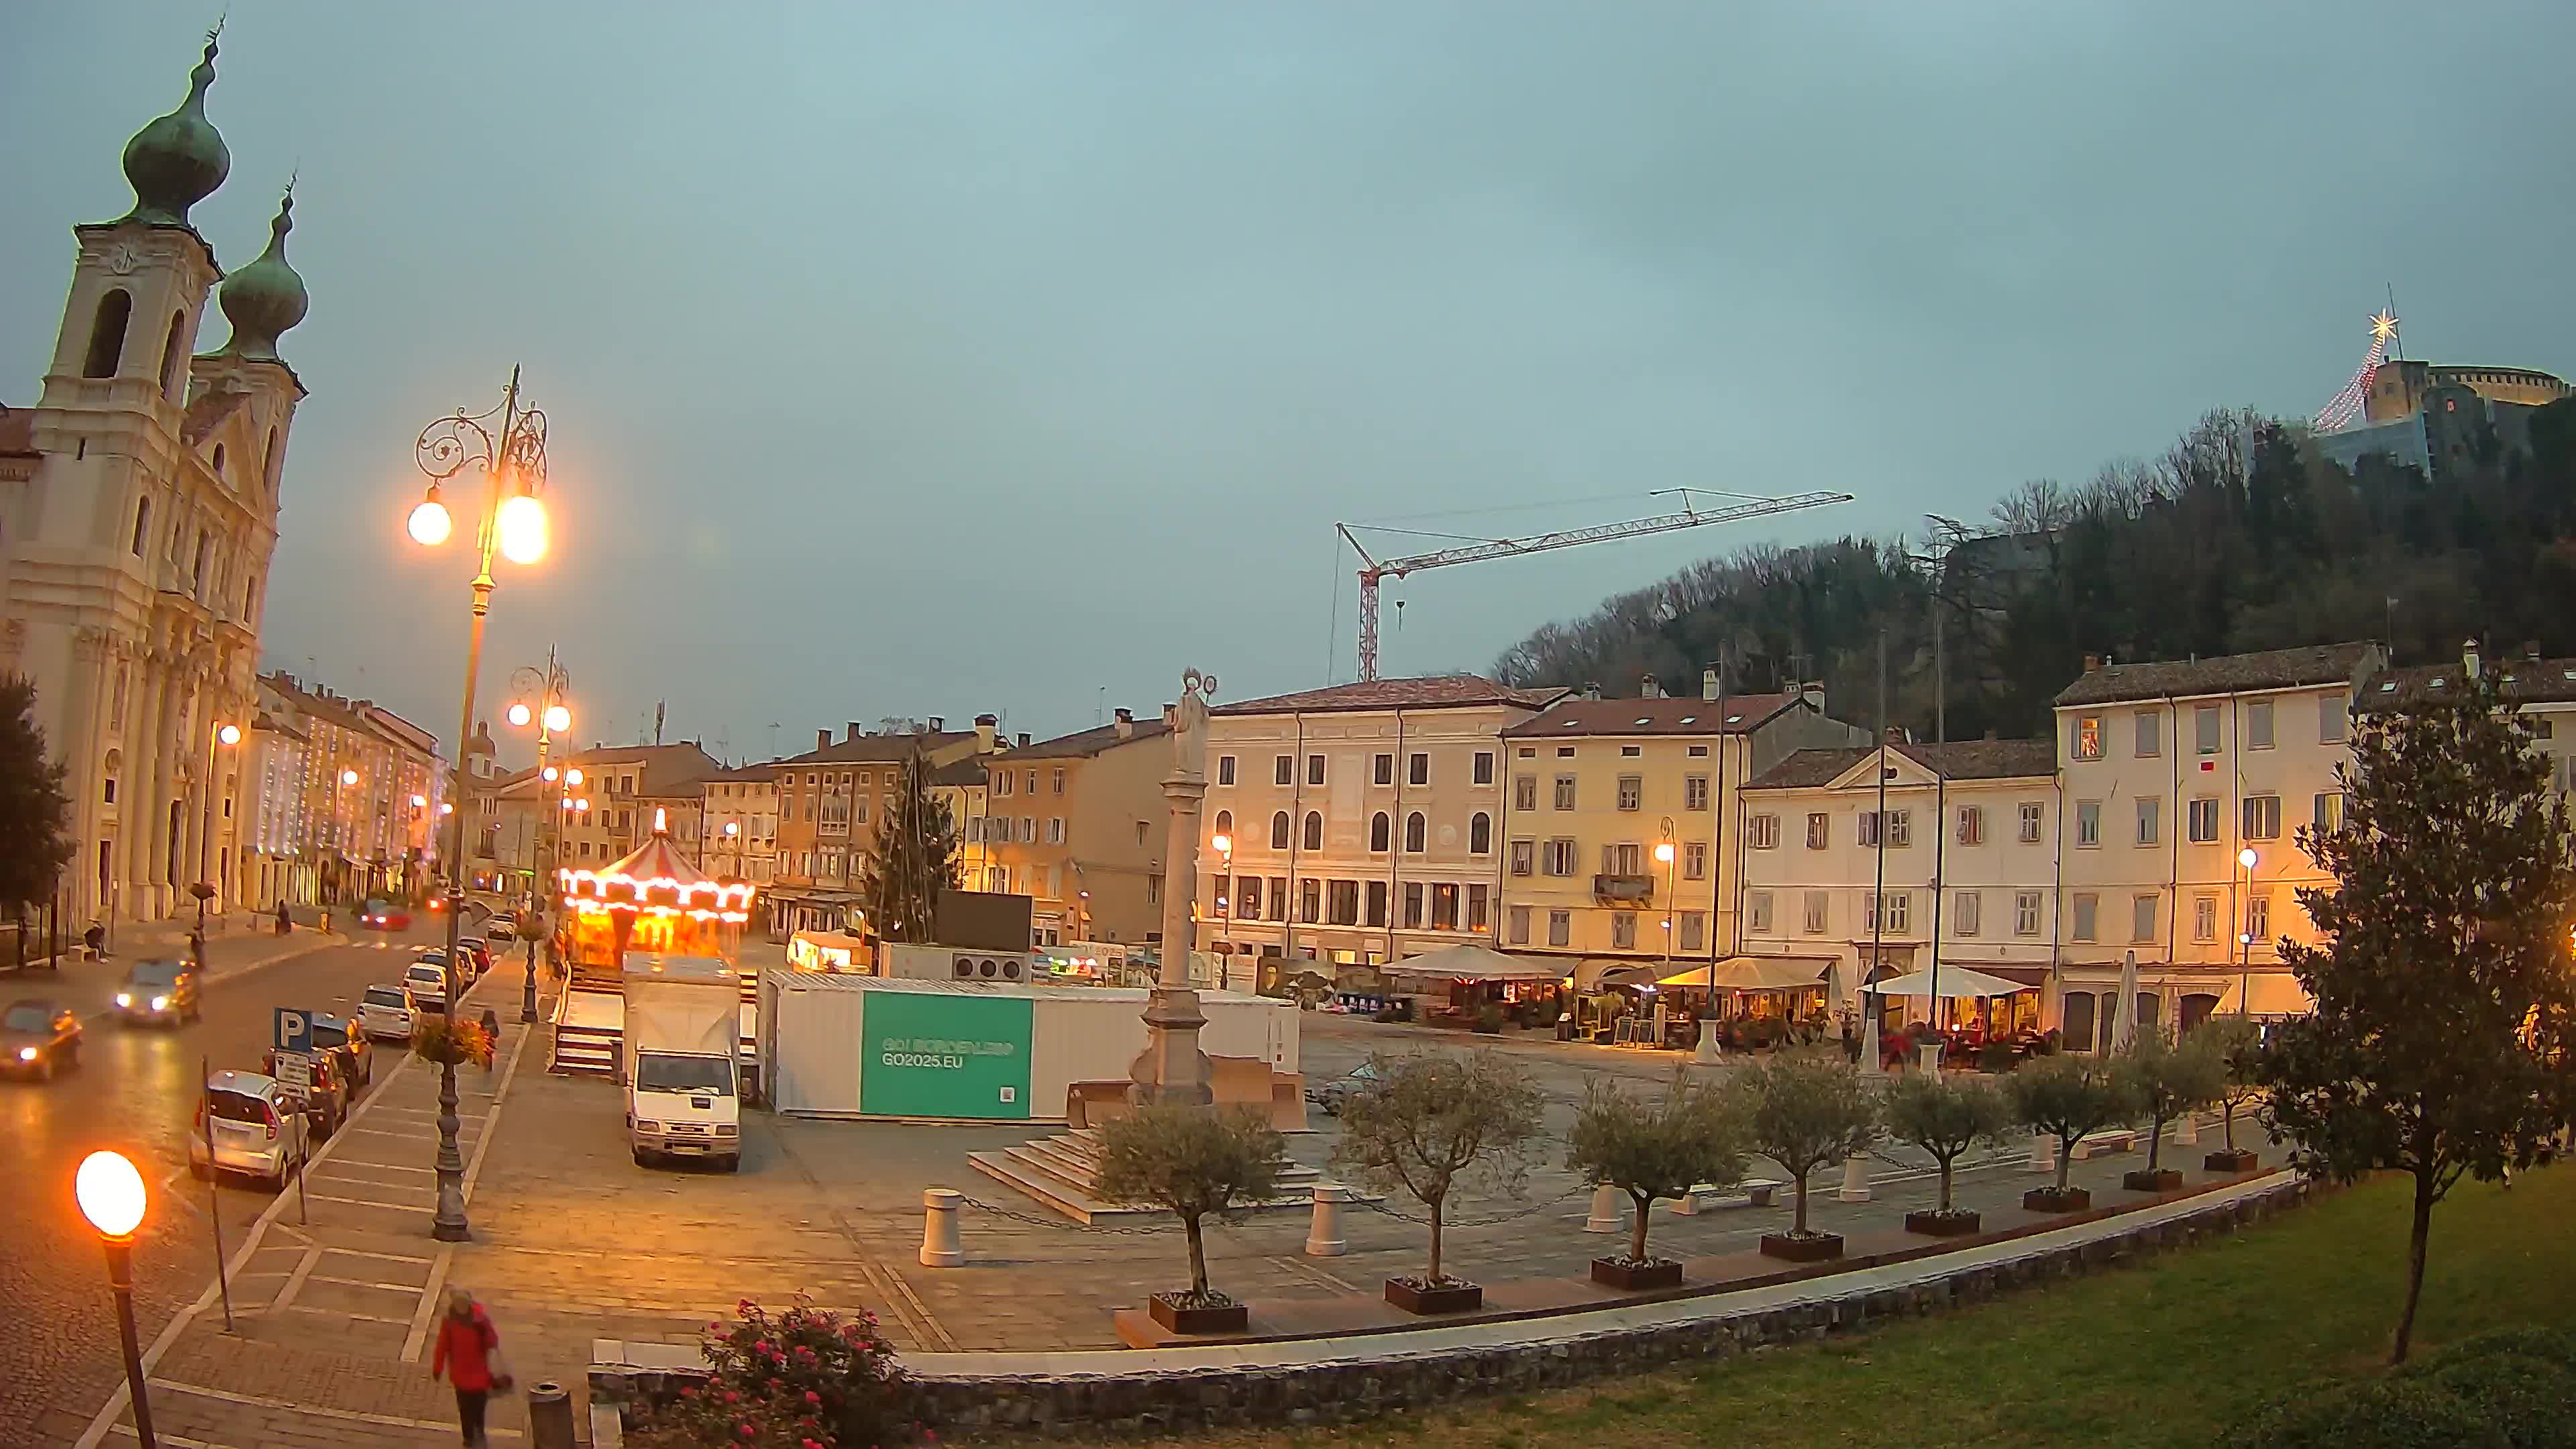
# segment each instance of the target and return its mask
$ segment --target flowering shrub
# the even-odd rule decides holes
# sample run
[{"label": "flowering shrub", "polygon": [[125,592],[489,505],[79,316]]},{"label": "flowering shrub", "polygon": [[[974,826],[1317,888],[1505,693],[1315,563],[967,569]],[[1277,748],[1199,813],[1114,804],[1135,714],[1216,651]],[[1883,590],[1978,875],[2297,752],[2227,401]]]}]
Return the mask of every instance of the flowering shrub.
[{"label": "flowering shrub", "polygon": [[415,1055],[434,1064],[491,1066],[496,1043],[478,1022],[424,1014],[414,1029],[412,1049]]},{"label": "flowering shrub", "polygon": [[815,1307],[802,1297],[775,1316],[747,1298],[737,1305],[735,1324],[709,1323],[701,1347],[711,1369],[709,1377],[648,1414],[632,1442],[706,1449],[867,1449],[890,1443],[900,1371],[872,1313],[847,1317]]}]

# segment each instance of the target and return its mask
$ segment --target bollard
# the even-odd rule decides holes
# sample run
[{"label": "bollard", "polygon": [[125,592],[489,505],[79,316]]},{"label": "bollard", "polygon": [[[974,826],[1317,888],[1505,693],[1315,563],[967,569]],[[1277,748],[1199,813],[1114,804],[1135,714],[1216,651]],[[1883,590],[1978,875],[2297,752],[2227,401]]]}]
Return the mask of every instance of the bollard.
[{"label": "bollard", "polygon": [[960,1266],[964,1260],[959,1234],[958,1214],[964,1195],[953,1190],[927,1187],[924,1191],[925,1227],[918,1260],[923,1266],[939,1268]]},{"label": "bollard", "polygon": [[532,1449],[575,1449],[573,1410],[568,1392],[561,1384],[551,1381],[540,1381],[527,1389],[528,1437]]},{"label": "bollard", "polygon": [[2054,1173],[2057,1163],[2057,1144],[2054,1136],[2042,1133],[2033,1135],[2030,1155],[2025,1171],[2037,1173]]},{"label": "bollard", "polygon": [[2177,1120],[2175,1125],[2174,1142],[2176,1146],[2196,1146],[2199,1139],[2197,1114],[2185,1111]]},{"label": "bollard", "polygon": [[1615,1233],[1620,1231],[1622,1226],[1621,1206],[1624,1196],[1618,1189],[1603,1184],[1596,1189],[1583,1230],[1588,1233]]},{"label": "bollard", "polygon": [[1864,1202],[1871,1200],[1872,1192],[1867,1183],[1868,1158],[1861,1155],[1854,1155],[1846,1160],[1843,1182],[1837,1194],[1838,1200],[1845,1202]]},{"label": "bollard", "polygon": [[1304,1246],[1306,1256],[1338,1256],[1347,1253],[1347,1243],[1343,1234],[1341,1205],[1353,1199],[1353,1189],[1339,1184],[1319,1182],[1312,1187],[1312,1212],[1309,1234]]}]

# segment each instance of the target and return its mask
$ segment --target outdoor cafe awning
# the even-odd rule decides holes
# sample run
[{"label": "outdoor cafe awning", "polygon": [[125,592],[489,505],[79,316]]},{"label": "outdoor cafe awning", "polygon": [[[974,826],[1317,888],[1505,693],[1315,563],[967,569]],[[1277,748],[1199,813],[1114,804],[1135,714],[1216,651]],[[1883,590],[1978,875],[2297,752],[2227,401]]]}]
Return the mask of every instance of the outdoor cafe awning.
[{"label": "outdoor cafe awning", "polygon": [[1560,978],[1563,962],[1544,958],[1514,956],[1471,944],[1462,944],[1376,967],[1381,975],[1478,981],[1551,981]]},{"label": "outdoor cafe awning", "polygon": [[[1943,999],[1965,999],[2007,996],[2036,988],[1955,965],[1939,971],[1938,994]],[[1880,995],[1926,997],[1936,994],[1929,971],[1918,971],[1870,983],[1863,989]]]},{"label": "outdoor cafe awning", "polygon": [[[1812,988],[1820,985],[1830,958],[1782,956],[1734,956],[1716,962],[1713,982],[1719,990],[1746,991]],[[1660,985],[1670,987],[1707,987],[1712,981],[1711,967],[1703,964],[1679,969],[1661,978]]]},{"label": "outdoor cafe awning", "polygon": [[2258,1017],[2279,1017],[2303,1015],[2313,1010],[2314,1002],[2293,976],[2285,972],[2257,972],[2251,975],[2251,1007],[2247,1006],[2246,979],[2241,976],[2228,978],[2221,1000],[2215,1009],[2217,1014],[2242,1014]]}]

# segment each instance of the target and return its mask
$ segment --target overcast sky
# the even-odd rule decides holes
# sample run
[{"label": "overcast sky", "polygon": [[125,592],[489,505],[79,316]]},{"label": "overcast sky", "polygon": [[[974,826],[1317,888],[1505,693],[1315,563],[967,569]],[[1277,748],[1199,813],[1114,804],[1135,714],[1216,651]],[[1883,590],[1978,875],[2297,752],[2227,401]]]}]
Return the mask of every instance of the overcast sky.
[{"label": "overcast sky", "polygon": [[[1188,664],[1216,671],[1229,699],[1318,684],[1353,669],[1354,590],[1333,522],[1513,507],[1408,527],[1509,533],[1662,511],[1650,489],[1844,490],[1860,501],[1828,512],[1431,573],[1389,589],[1386,673],[1481,667],[1532,627],[1745,542],[1915,528],[1926,510],[1977,517],[2015,482],[2157,449],[2211,405],[2309,413],[2346,380],[2392,282],[2410,355],[2576,371],[2576,291],[2562,277],[2576,218],[2561,151],[2576,127],[2576,5],[2379,3],[1474,3],[360,4],[232,0],[210,111],[232,149],[231,179],[194,217],[227,266],[252,260],[288,170],[301,167],[292,254],[313,306],[282,348],[305,382],[264,634],[266,658],[454,734],[465,635],[466,562],[405,543],[416,431],[455,405],[488,406],[514,362],[551,421],[556,554],[501,576],[482,688],[561,644],[586,739],[632,740],[667,698],[669,729],[752,759],[809,745],[817,725],[994,710],[1039,735],[1090,725],[1103,705],[1158,709]],[[181,97],[214,3],[21,3],[1,17],[0,401],[33,403],[56,332],[78,224],[124,213],[124,140]]]}]

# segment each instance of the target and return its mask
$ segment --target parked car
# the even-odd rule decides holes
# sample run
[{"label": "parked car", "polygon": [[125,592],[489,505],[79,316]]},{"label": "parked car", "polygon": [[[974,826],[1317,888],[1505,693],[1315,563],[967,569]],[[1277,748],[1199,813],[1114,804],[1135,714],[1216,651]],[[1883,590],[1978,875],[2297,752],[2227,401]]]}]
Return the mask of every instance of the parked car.
[{"label": "parked car", "polygon": [[53,999],[25,998],[11,1003],[0,1015],[0,1072],[50,1081],[64,1067],[77,1064],[83,1034],[79,1014],[66,1004]]},{"label": "parked car", "polygon": [[209,1076],[189,1140],[190,1173],[203,1178],[210,1170],[244,1173],[276,1189],[299,1164],[303,1141],[289,1120],[296,1108],[282,1084],[265,1075],[225,1069]]},{"label": "parked car", "polygon": [[315,1049],[333,1051],[343,1059],[343,1066],[357,1089],[361,1090],[372,1085],[372,1050],[369,1038],[352,1018],[316,1015],[309,1018],[311,1039]]},{"label": "parked car", "polygon": [[406,970],[403,983],[414,1013],[426,1012],[443,1014],[446,1010],[447,972],[445,954],[441,949],[421,952]]},{"label": "parked car", "polygon": [[411,998],[402,985],[379,985],[367,986],[361,998],[359,1021],[362,1032],[370,1038],[406,1040],[412,1035],[414,1020]]},{"label": "parked car", "polygon": [[481,936],[465,936],[458,939],[457,946],[464,959],[470,966],[473,979],[478,979],[492,969],[493,959],[488,940]]},{"label": "parked car", "polygon": [[486,934],[495,944],[516,941],[518,914],[515,910],[504,910],[494,915],[486,924]]},{"label": "parked car", "polygon": [[135,961],[127,972],[113,999],[119,1018],[126,1023],[182,1024],[200,1018],[199,974],[193,962],[164,958]]},{"label": "parked car", "polygon": [[[354,1103],[355,1087],[344,1057],[336,1051],[318,1049],[308,1055],[310,1085],[304,1101],[311,1140],[322,1140],[330,1137],[344,1120]],[[273,1078],[279,1077],[277,1055],[273,1050],[263,1060],[263,1071]]]},{"label": "parked car", "polygon": [[1327,1116],[1338,1117],[1349,1099],[1356,1094],[1375,1089],[1380,1077],[1371,1063],[1363,1063],[1344,1076],[1309,1087],[1306,1093],[1307,1100],[1321,1109]]},{"label": "parked car", "polygon": [[385,931],[400,931],[409,929],[413,921],[407,910],[381,899],[372,899],[365,902],[360,912],[358,924],[363,928]]}]

